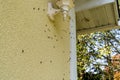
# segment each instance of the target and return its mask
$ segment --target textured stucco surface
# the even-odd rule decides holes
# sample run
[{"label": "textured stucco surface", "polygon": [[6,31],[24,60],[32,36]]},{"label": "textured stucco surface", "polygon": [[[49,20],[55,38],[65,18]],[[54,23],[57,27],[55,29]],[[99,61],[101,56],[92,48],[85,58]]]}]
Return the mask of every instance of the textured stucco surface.
[{"label": "textured stucco surface", "polygon": [[69,60],[70,62],[70,51],[69,46],[70,48],[69,34],[70,36],[69,27],[69,21],[64,22],[62,17],[59,13],[56,17],[55,22],[52,22],[48,19],[47,14],[47,6],[48,0],[0,0],[0,80],[69,80],[69,74],[70,68],[69,70],[70,65]]}]

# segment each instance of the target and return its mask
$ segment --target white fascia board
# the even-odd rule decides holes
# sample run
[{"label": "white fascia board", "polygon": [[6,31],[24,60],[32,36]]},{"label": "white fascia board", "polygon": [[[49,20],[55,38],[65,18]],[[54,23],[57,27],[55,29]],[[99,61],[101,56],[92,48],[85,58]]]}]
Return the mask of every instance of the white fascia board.
[{"label": "white fascia board", "polygon": [[115,0],[75,0],[75,6],[76,4],[75,9],[75,11],[78,12],[84,10],[93,8],[107,4],[115,2]]}]

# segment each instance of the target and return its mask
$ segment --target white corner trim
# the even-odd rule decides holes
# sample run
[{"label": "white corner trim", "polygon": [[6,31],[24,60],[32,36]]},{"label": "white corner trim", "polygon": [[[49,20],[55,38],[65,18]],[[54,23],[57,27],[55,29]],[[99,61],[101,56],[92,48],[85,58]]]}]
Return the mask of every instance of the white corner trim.
[{"label": "white corner trim", "polygon": [[71,9],[70,13],[69,13],[71,18],[70,23],[70,34],[71,32],[70,37],[70,51],[71,49],[70,58],[70,80],[77,80],[77,58],[76,54],[77,56],[76,51],[76,22],[75,13],[75,9]]}]

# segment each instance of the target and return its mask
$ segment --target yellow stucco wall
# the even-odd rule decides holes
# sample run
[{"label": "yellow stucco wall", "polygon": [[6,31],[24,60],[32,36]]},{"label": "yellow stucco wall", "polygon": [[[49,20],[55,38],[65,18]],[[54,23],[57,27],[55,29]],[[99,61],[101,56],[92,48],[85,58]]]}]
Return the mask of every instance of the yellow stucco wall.
[{"label": "yellow stucco wall", "polygon": [[47,6],[48,0],[0,0],[0,80],[69,80],[69,76],[70,72],[69,65],[70,55],[69,57],[70,52],[69,45],[70,47],[69,36],[69,21],[64,22],[62,17],[61,14],[57,15],[56,19],[54,23],[49,20],[47,16]]}]

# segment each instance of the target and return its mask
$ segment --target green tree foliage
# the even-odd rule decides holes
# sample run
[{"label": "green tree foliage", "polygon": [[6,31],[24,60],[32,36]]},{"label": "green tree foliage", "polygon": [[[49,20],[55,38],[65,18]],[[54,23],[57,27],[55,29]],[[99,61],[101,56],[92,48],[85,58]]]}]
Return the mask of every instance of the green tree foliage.
[{"label": "green tree foliage", "polygon": [[[101,32],[90,33],[92,34],[79,35],[77,41],[77,58],[78,64],[77,62],[78,69],[77,67],[78,71],[78,76],[79,80],[81,80],[83,76],[86,72],[87,69],[89,73],[90,72],[98,74],[103,75],[104,71],[100,68],[103,67],[108,66],[110,70],[109,70],[110,75],[109,80],[113,80],[113,74],[114,68],[110,66],[112,66],[112,58],[111,60],[112,55],[117,54],[115,53],[120,53],[120,30],[118,29],[114,30]],[[102,62],[102,63],[100,62],[101,60]]]}]

